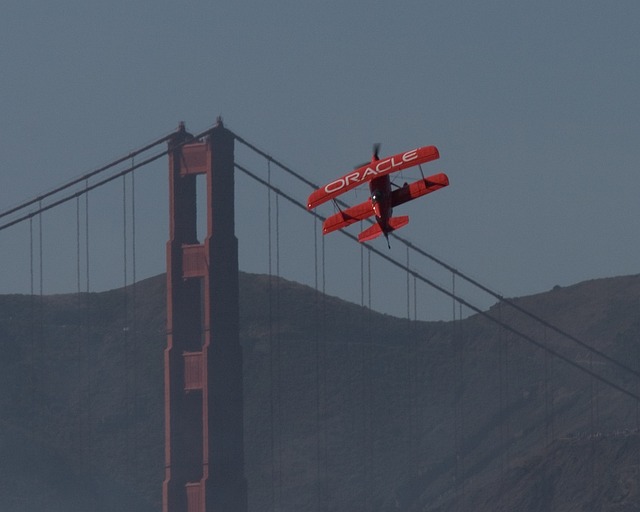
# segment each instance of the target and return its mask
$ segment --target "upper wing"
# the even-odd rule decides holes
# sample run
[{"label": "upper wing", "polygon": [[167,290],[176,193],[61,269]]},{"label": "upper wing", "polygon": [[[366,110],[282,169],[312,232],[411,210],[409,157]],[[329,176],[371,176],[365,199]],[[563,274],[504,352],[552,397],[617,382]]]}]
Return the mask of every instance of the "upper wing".
[{"label": "upper wing", "polygon": [[370,199],[362,203],[349,208],[331,216],[326,219],[323,224],[323,234],[326,234],[336,230],[341,229],[349,225],[374,215],[374,211]]},{"label": "upper wing", "polygon": [[367,182],[374,178],[383,176],[410,167],[434,160],[439,158],[439,152],[435,146],[426,146],[385,158],[373,161],[356,169],[352,172],[318,189],[311,194],[308,199],[308,209],[312,209],[325,202],[332,199],[362,183]]},{"label": "upper wing", "polygon": [[443,173],[440,173],[410,184],[406,184],[402,187],[393,191],[392,194],[392,206],[394,207],[432,192],[449,185],[449,181],[447,175]]}]

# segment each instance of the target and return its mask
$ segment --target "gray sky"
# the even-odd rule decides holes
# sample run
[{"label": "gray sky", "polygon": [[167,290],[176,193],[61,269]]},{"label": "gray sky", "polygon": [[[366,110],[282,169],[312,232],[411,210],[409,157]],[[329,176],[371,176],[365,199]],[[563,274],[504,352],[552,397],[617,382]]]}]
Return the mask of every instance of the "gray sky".
[{"label": "gray sky", "polygon": [[[640,4],[636,1],[513,1],[235,2],[113,2],[7,0],[0,18],[0,150],[3,156],[0,210],[54,187],[174,130],[182,120],[193,133],[210,127],[219,113],[232,130],[317,183],[328,182],[370,157],[372,142],[382,142],[382,155],[430,144],[439,146],[441,159],[424,167],[426,173],[447,172],[452,186],[402,208],[412,219],[400,234],[507,296],[531,294],[593,278],[640,273],[639,191],[640,131]],[[166,228],[166,161],[136,179],[138,278],[163,271]],[[237,192],[245,201],[238,210],[242,268],[252,271],[267,271],[266,247],[261,242],[266,228],[265,209],[257,207],[267,192],[238,177]],[[65,257],[55,238],[75,238],[75,205],[70,205],[66,215],[44,217],[45,293],[75,288],[75,247]],[[335,234],[326,237],[327,281],[327,292],[361,301],[359,248],[344,249]],[[314,284],[313,253],[300,253],[295,245],[313,246],[313,233],[305,242],[291,212],[281,205],[281,274]],[[101,243],[122,255],[122,184],[116,184],[110,200],[91,197],[90,210],[109,218],[92,238],[94,252]],[[0,259],[29,259],[28,226],[0,233]],[[120,286],[107,273],[98,256],[91,257],[95,288]],[[5,271],[0,287],[8,292],[29,284],[23,269]],[[395,294],[396,309],[375,289],[374,306],[400,314],[406,309],[406,291]],[[374,286],[406,285],[406,276],[378,271]],[[57,256],[65,260],[71,277],[58,270]],[[395,246],[391,252],[404,261],[404,249]],[[266,174],[265,164],[256,161],[256,170]],[[296,191],[304,202],[308,190]],[[319,213],[334,213],[328,204]]]}]

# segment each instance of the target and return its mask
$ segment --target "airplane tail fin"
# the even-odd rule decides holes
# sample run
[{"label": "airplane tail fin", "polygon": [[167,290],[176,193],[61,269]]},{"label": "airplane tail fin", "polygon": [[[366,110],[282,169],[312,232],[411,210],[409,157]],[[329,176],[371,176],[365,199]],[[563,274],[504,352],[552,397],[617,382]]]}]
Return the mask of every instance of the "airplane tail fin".
[{"label": "airplane tail fin", "polygon": [[358,236],[358,241],[362,243],[362,242],[366,242],[374,239],[381,235],[382,231],[379,225],[377,223],[362,231]]},{"label": "airplane tail fin", "polygon": [[399,217],[394,217],[390,219],[389,220],[389,224],[393,231],[394,230],[399,229],[405,226],[409,223],[409,217],[407,216],[397,216]]},{"label": "airplane tail fin", "polygon": [[[379,224],[376,223],[363,231],[358,235],[359,242],[366,242],[374,239],[383,234],[383,232]],[[409,216],[400,216],[389,219],[390,232],[403,227],[408,224],[409,220]]]}]

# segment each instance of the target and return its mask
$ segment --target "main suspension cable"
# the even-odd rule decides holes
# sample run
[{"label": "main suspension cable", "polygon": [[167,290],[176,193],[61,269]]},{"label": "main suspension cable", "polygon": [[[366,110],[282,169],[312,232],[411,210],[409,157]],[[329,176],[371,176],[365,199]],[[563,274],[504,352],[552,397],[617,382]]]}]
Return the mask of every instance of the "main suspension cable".
[{"label": "main suspension cable", "polygon": [[[615,365],[636,377],[640,378],[640,371],[635,370],[628,365],[612,357],[554,325],[502,295],[472,278],[406,239],[395,232],[390,234],[394,239],[452,273],[491,296],[530,318],[580,346],[581,347]],[[289,174],[312,188],[317,189],[319,185],[309,180],[289,167],[285,165],[236,134],[232,132],[236,140],[276,165]],[[339,206],[348,208],[348,204],[343,201],[335,199]]]},{"label": "main suspension cable", "polygon": [[[406,268],[406,264],[397,261],[386,253],[369,244],[365,243],[369,251],[377,255],[400,269],[405,270],[417,279],[423,282],[447,296],[457,301],[460,305],[464,306],[535,346],[562,360],[571,366],[591,376],[614,389],[640,402],[640,395],[623,388],[571,359],[552,348],[546,346],[533,338],[476,306],[414,270]],[[276,187],[270,184],[240,164],[235,163],[234,167],[261,184],[270,188],[277,194],[296,206],[323,221],[327,219],[314,211],[310,211],[298,200]],[[357,236],[343,230],[339,230],[342,234],[353,241],[358,241]],[[612,363],[619,364],[615,360],[609,359]]]},{"label": "main suspension cable", "polygon": [[99,168],[85,174],[38,196],[22,203],[6,211],[0,213],[0,218],[4,217],[21,210],[36,203],[76,185],[128,160],[141,153],[145,152],[154,147],[169,140],[175,133],[171,133],[137,150],[131,152],[127,155],[119,158]]},{"label": "main suspension cable", "polygon": [[[122,157],[99,169],[90,172],[50,191],[40,195],[17,206],[0,213],[0,219],[38,203],[38,208],[0,225],[0,231],[22,222],[85,194],[90,191],[126,175],[163,157],[178,148],[209,135],[216,128],[214,126],[180,143],[174,145],[134,165],[113,174],[108,177],[89,185],[89,179],[141,153],[145,152],[159,144],[170,140],[177,132],[168,135],[140,149],[130,153],[126,157]],[[84,188],[71,193],[51,203],[43,205],[42,201],[85,181]]]}]

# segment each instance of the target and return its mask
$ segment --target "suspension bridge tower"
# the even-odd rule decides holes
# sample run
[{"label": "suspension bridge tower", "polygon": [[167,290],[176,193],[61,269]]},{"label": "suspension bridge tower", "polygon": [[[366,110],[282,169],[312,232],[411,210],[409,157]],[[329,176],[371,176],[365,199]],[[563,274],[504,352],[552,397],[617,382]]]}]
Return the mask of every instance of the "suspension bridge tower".
[{"label": "suspension bridge tower", "polygon": [[[167,244],[167,344],[165,352],[165,475],[163,485],[163,512],[247,512],[247,492],[244,471],[242,350],[239,340],[238,246],[234,226],[234,135],[219,122],[204,140],[194,140],[182,125],[169,142],[170,200],[170,239]],[[206,238],[198,241],[198,217],[196,195],[198,174],[206,178]]]}]

